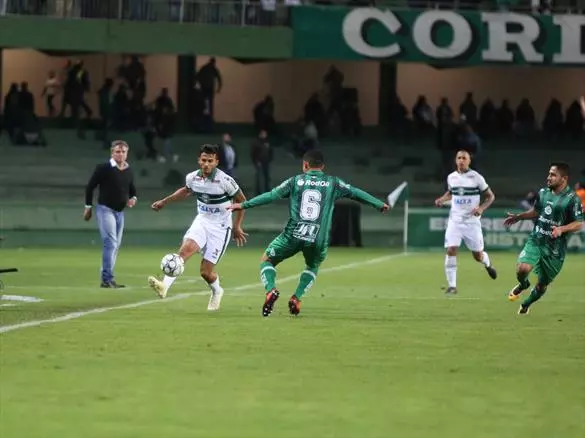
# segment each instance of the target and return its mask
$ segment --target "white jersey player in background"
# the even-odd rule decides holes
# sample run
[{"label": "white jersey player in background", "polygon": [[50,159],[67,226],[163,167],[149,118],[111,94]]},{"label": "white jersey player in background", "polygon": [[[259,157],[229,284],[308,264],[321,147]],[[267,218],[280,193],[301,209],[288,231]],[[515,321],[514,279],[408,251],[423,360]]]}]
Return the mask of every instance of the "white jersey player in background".
[{"label": "white jersey player in background", "polygon": [[[203,145],[200,150],[199,161],[200,169],[187,175],[185,186],[166,197],[153,203],[151,208],[156,211],[161,210],[167,203],[186,199],[193,195],[197,200],[197,215],[192,224],[185,234],[178,254],[186,261],[194,254],[200,252],[202,257],[200,268],[200,275],[208,284],[211,290],[211,294],[208,306],[208,310],[212,311],[219,310],[222,296],[224,292],[220,285],[219,275],[213,270],[225,252],[232,234],[238,246],[244,245],[247,235],[241,228],[243,217],[242,211],[236,212],[232,231],[232,212],[226,209],[232,202],[243,203],[246,199],[238,185],[233,178],[217,168],[219,151],[216,145]],[[176,277],[165,276],[162,281],[153,276],[148,278],[148,283],[161,298],[165,298]]]},{"label": "white jersey player in background", "polygon": [[[450,212],[445,237],[445,246],[447,253],[445,260],[445,272],[448,284],[446,294],[456,294],[457,250],[463,240],[467,248],[472,251],[473,258],[484,265],[489,275],[494,280],[497,276],[497,272],[491,264],[488,254],[484,250],[484,242],[480,218],[482,214],[495,200],[495,196],[482,175],[470,168],[471,156],[467,151],[459,150],[456,155],[456,170],[447,176],[447,192],[435,201],[436,207],[442,207],[446,202],[451,201]],[[481,203],[481,194],[485,194],[485,200]]]}]

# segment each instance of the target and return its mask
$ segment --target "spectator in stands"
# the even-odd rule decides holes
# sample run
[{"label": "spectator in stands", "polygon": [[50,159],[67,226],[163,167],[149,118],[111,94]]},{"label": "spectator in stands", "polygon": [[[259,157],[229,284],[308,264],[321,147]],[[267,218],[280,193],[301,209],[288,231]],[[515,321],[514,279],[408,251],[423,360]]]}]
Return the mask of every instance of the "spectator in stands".
[{"label": "spectator in stands", "polygon": [[256,132],[263,130],[267,131],[269,135],[275,135],[275,129],[276,125],[275,118],[275,107],[273,98],[271,95],[267,95],[264,99],[256,104],[253,111],[253,115]]},{"label": "spectator in stands", "polygon": [[113,125],[116,130],[123,131],[127,130],[129,125],[129,111],[130,105],[128,96],[127,91],[127,86],[123,83],[119,84],[117,92],[113,95],[112,112],[112,119]]},{"label": "spectator in stands", "polygon": [[4,101],[4,128],[7,132],[12,143],[15,144],[15,137],[17,130],[21,127],[22,114],[19,103],[19,95],[18,86],[16,83],[12,83],[7,94],[6,95]]},{"label": "spectator in stands", "polygon": [[49,117],[54,117],[56,110],[54,103],[54,99],[57,94],[61,91],[61,85],[59,80],[54,70],[50,70],[41,97],[45,97],[46,106]]},{"label": "spectator in stands", "polygon": [[389,122],[390,134],[402,136],[405,140],[409,140],[410,128],[410,121],[408,118],[408,111],[406,107],[402,102],[399,96],[394,95],[392,98],[389,105]]},{"label": "spectator in stands", "polygon": [[256,194],[261,194],[271,190],[270,171],[270,164],[273,159],[273,150],[268,139],[267,131],[261,130],[256,140],[252,143],[251,152],[251,159],[256,171]]},{"label": "spectator in stands", "polygon": [[327,112],[327,118],[330,122],[333,116],[336,115],[341,118],[341,111],[343,102],[343,88],[344,74],[333,65],[331,65],[328,71],[323,78],[323,82],[329,102],[329,106]]},{"label": "spectator in stands", "polygon": [[233,178],[236,178],[236,169],[238,164],[236,148],[235,147],[232,140],[232,136],[228,133],[225,133],[222,138],[222,142],[219,149],[219,163],[218,167],[227,174]]},{"label": "spectator in stands", "polygon": [[198,133],[207,133],[212,131],[212,121],[209,112],[208,100],[204,96],[199,83],[195,83],[192,97],[193,101],[192,105],[193,111],[194,131]]},{"label": "spectator in stands", "polygon": [[356,137],[361,135],[362,125],[361,117],[358,102],[353,99],[344,99],[342,102],[341,112],[340,114],[341,130],[344,135],[354,136]]},{"label": "spectator in stands", "polygon": [[85,207],[83,216],[86,221],[90,220],[92,216],[93,195],[95,188],[99,189],[98,202],[96,209],[96,216],[99,230],[103,244],[101,271],[101,288],[120,288],[125,286],[116,283],[114,275],[114,269],[118,252],[121,245],[124,226],[124,211],[126,207],[132,208],[136,204],[137,196],[133,174],[127,162],[128,144],[122,140],[117,140],[112,143],[111,150],[111,157],[109,161],[97,165],[86,187],[85,194]]},{"label": "spectator in stands", "polygon": [[209,111],[209,115],[212,121],[214,120],[214,97],[216,92],[220,94],[222,86],[222,77],[216,65],[216,58],[212,57],[209,62],[202,66],[196,75],[196,81],[200,84],[202,93],[207,102]]},{"label": "spectator in stands", "polygon": [[502,101],[501,107],[497,111],[496,117],[497,117],[499,128],[501,133],[506,134],[511,133],[514,125],[514,114],[510,107],[509,101],[506,99]]},{"label": "spectator in stands", "polygon": [[582,109],[580,104],[578,101],[574,101],[568,108],[566,113],[566,117],[565,124],[566,130],[569,135],[576,140],[580,139],[583,134],[583,125],[585,118],[585,110]]},{"label": "spectator in stands", "polygon": [[543,131],[547,139],[557,139],[562,135],[564,126],[561,102],[554,97],[549,104],[546,111],[542,124]]},{"label": "spectator in stands", "polygon": [[319,142],[319,134],[315,124],[311,121],[306,122],[301,119],[300,126],[300,133],[293,138],[292,153],[295,158],[301,158],[307,151],[318,148]]},{"label": "spectator in stands", "polygon": [[537,197],[537,193],[533,191],[529,191],[526,195],[520,202],[518,207],[524,211],[530,210],[535,204]]},{"label": "spectator in stands", "polygon": [[521,102],[516,111],[516,124],[515,129],[517,134],[523,137],[529,136],[534,133],[535,127],[536,119],[534,110],[531,105],[529,99],[524,98]]},{"label": "spectator in stands", "polygon": [[35,99],[33,94],[29,90],[27,82],[22,82],[20,88],[19,95],[19,99],[18,97],[20,109],[23,113],[28,114],[35,114]]},{"label": "spectator in stands", "polygon": [[417,100],[412,110],[413,120],[415,125],[415,129],[423,134],[427,134],[433,131],[434,127],[433,122],[433,112],[431,107],[428,103],[426,98],[424,95],[420,95]]},{"label": "spectator in stands", "polygon": [[112,93],[114,82],[112,78],[107,78],[98,92],[98,100],[100,120],[100,130],[97,138],[103,142],[104,148],[108,148],[109,144],[108,133],[112,125],[113,111],[113,102]]},{"label": "spectator in stands", "polygon": [[68,88],[69,100],[71,107],[72,118],[76,125],[78,138],[84,138],[84,124],[80,116],[80,110],[83,109],[87,119],[91,119],[92,111],[85,101],[85,94],[90,91],[90,81],[89,72],[86,70],[82,61],[77,61],[69,71],[66,85]]},{"label": "spectator in stands", "polygon": [[437,125],[436,144],[441,154],[441,165],[437,177],[443,181],[452,170],[455,149],[456,149],[453,139],[455,136],[456,127],[454,121],[454,112],[450,106],[447,98],[443,97],[440,104],[437,108],[436,113]]},{"label": "spectator in stands", "polygon": [[165,163],[167,158],[176,163],[179,159],[179,155],[175,154],[172,147],[172,139],[174,134],[176,115],[173,108],[168,106],[164,106],[161,113],[155,116],[157,130],[157,134],[163,141],[163,145],[164,155],[160,155],[158,158],[159,162]]},{"label": "spectator in stands", "polygon": [[168,109],[168,110],[173,111],[175,110],[175,106],[173,101],[169,95],[168,88],[165,87],[161,89],[161,92],[154,102],[154,109],[156,118],[160,118],[164,111]]},{"label": "spectator in stands", "polygon": [[495,106],[492,100],[488,98],[483,104],[480,109],[479,116],[479,122],[478,131],[482,138],[486,138],[493,134],[498,129],[498,125],[497,114]]},{"label": "spectator in stands", "polygon": [[317,93],[313,93],[308,100],[305,105],[304,110],[304,120],[307,122],[313,122],[319,133],[322,138],[326,132],[327,122],[326,113]]},{"label": "spectator in stands", "polygon": [[156,160],[158,156],[158,153],[154,145],[154,141],[156,137],[157,133],[155,121],[154,112],[147,109],[145,116],[145,121],[144,125],[141,129],[146,149],[147,149],[146,158]]},{"label": "spectator in stands", "polygon": [[465,99],[460,106],[459,110],[460,116],[464,115],[467,122],[469,124],[474,128],[477,126],[477,107],[473,100],[473,92],[468,92]]}]

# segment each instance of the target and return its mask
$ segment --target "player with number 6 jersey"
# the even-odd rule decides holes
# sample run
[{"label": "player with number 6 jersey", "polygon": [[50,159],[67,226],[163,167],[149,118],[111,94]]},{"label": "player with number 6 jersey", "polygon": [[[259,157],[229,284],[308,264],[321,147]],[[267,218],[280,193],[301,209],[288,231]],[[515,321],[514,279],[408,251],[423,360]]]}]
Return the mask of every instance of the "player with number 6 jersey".
[{"label": "player with number 6 jersey", "polygon": [[228,209],[234,210],[247,209],[265,205],[282,198],[289,198],[289,219],[282,233],[271,242],[261,258],[260,275],[266,291],[266,297],[262,312],[265,317],[271,314],[275,303],[280,294],[276,286],[276,265],[302,251],[306,267],[301,274],[298,286],[288,303],[290,314],[297,315],[300,311],[301,299],[314,283],[320,266],[326,257],[329,243],[332,219],[335,203],[338,199],[348,198],[373,207],[383,212],[390,210],[388,205],[362,190],[351,186],[337,177],[323,173],[324,157],[320,151],[312,150],[303,155],[303,173],[289,178],[271,191],[260,195],[244,202],[232,204]]}]

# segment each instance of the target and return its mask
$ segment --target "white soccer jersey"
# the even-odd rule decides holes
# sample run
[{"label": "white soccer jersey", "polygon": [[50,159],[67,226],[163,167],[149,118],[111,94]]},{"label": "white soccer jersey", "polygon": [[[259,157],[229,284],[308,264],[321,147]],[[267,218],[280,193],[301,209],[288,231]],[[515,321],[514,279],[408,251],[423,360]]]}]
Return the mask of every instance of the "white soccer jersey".
[{"label": "white soccer jersey", "polygon": [[471,169],[463,173],[456,171],[450,174],[447,179],[447,183],[448,189],[452,196],[449,220],[464,223],[475,222],[480,223],[479,217],[472,215],[471,211],[480,205],[481,194],[486,191],[489,187],[482,175]]},{"label": "white soccer jersey", "polygon": [[234,179],[219,169],[215,169],[213,173],[208,177],[203,177],[200,170],[190,173],[186,177],[186,187],[191,190],[194,195],[197,199],[197,206],[198,216],[208,221],[219,223],[224,223],[231,222],[232,212],[225,208],[232,204],[231,200],[240,189]]}]

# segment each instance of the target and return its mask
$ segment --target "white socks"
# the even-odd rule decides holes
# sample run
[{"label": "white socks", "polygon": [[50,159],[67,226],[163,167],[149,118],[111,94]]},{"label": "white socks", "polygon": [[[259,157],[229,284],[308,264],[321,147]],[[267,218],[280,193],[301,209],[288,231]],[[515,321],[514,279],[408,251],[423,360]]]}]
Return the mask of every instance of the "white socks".
[{"label": "white socks", "polygon": [[488,255],[487,252],[483,251],[482,254],[481,263],[487,268],[491,267],[491,263]]},{"label": "white socks", "polygon": [[445,270],[446,278],[448,283],[448,287],[456,288],[457,261],[456,256],[450,256],[446,255],[445,260]]},{"label": "white socks", "polygon": [[163,283],[167,291],[171,286],[173,284],[177,277],[172,277],[165,275],[164,280],[163,278]]},{"label": "white socks", "polygon": [[208,283],[209,286],[213,293],[218,293],[221,289],[219,277],[218,275],[216,279],[213,283]]}]

